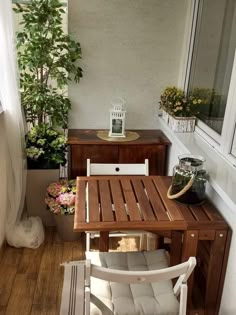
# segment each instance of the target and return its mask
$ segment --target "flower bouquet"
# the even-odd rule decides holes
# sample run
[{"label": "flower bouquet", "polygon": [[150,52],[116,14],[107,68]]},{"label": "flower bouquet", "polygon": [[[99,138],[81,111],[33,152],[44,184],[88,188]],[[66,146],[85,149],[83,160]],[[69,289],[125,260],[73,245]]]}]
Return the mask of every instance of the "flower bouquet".
[{"label": "flower bouquet", "polygon": [[55,214],[60,214],[65,215],[70,214],[74,214],[75,208],[76,181],[74,180],[60,180],[62,181],[52,183],[48,186],[46,194],[45,202],[48,206],[49,210]]},{"label": "flower bouquet", "polygon": [[73,230],[74,218],[75,206],[76,184],[76,180],[60,180],[62,181],[52,183],[48,186],[46,194],[45,201],[49,210],[54,214],[55,214],[54,218],[56,223],[58,233],[63,241],[76,241],[80,239],[81,233],[75,232]]}]

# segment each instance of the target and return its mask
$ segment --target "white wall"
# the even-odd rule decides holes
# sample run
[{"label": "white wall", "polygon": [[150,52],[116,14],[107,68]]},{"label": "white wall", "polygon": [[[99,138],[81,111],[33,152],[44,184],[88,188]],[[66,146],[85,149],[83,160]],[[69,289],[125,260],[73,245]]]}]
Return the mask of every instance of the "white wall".
[{"label": "white wall", "polygon": [[81,64],[84,71],[84,76],[79,85],[73,83],[69,84],[69,96],[72,102],[73,108],[71,112],[69,124],[71,128],[109,128],[109,111],[111,99],[121,95],[126,101],[127,116],[126,123],[126,128],[157,128],[155,116],[157,111],[160,93],[168,85],[177,85],[181,64],[181,58],[185,32],[185,22],[189,6],[191,1],[185,0],[108,0],[69,0],[69,34],[81,43],[82,51],[82,60]]}]

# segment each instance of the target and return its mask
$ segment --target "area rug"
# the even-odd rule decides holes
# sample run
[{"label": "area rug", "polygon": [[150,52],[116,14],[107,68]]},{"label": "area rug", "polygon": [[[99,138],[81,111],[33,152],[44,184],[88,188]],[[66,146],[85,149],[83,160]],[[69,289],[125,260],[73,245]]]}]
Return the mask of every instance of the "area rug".
[{"label": "area rug", "polygon": [[64,279],[62,293],[60,312],[60,315],[75,315],[84,314],[84,289],[78,284],[83,283],[84,279],[84,263],[76,262],[70,262],[62,264],[64,267]]}]

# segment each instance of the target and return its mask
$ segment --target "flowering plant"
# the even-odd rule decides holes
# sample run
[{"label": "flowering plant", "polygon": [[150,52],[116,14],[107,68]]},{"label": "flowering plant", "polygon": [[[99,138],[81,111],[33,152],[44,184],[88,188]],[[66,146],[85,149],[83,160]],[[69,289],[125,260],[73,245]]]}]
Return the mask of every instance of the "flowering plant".
[{"label": "flowering plant", "polygon": [[198,112],[198,105],[202,104],[202,99],[198,98],[193,95],[188,95],[190,96],[185,95],[184,91],[175,87],[167,87],[164,91],[160,98],[159,105],[160,103],[160,108],[163,109],[170,114],[177,117],[190,117],[196,115]]},{"label": "flowering plant", "polygon": [[32,127],[26,135],[26,151],[28,163],[28,168],[32,169],[33,168],[39,169],[40,168],[58,168],[60,164],[65,166],[66,160],[65,156],[66,148],[66,138],[62,132],[57,130],[48,124],[42,124]]},{"label": "flowering plant", "polygon": [[60,180],[62,181],[52,183],[48,186],[45,199],[45,203],[46,203],[50,211],[54,213],[55,214],[60,214],[65,215],[70,214],[74,214],[75,208],[75,204],[76,184],[76,180]]}]

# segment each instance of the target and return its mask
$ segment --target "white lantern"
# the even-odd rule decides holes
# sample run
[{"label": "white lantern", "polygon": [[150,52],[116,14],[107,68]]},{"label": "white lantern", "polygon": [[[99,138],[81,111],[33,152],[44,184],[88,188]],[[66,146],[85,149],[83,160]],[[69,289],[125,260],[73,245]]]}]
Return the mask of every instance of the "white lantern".
[{"label": "white lantern", "polygon": [[121,98],[115,98],[117,99],[113,99],[111,103],[113,106],[112,110],[111,108],[110,111],[110,124],[109,137],[125,137],[125,115],[126,111],[124,109],[124,100]]}]

